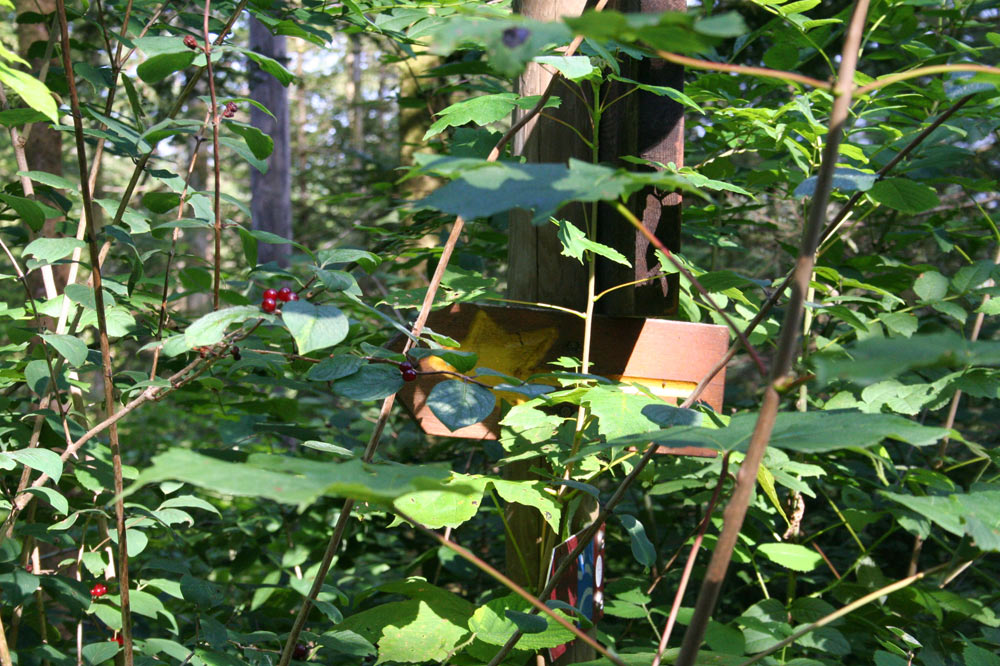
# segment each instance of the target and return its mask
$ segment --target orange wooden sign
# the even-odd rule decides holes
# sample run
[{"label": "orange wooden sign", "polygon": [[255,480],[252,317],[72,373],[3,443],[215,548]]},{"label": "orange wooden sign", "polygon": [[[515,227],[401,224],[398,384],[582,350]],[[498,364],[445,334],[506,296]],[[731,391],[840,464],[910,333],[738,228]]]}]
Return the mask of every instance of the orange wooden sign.
[{"label": "orange wooden sign", "polygon": [[[729,337],[727,329],[722,326],[655,319],[597,316],[594,320],[592,339],[592,373],[623,382],[639,384],[673,405],[689,395],[699,381],[727,351]],[[426,327],[460,342],[461,350],[477,352],[479,365],[522,379],[558,369],[547,364],[563,356],[577,358],[582,355],[583,320],[575,315],[549,309],[460,304],[431,313]],[[476,439],[496,439],[499,435],[500,403],[484,422],[452,431],[439,421],[426,405],[426,397],[437,383],[454,378],[443,374],[422,375],[399,390],[398,397],[428,434]],[[722,370],[702,394],[701,399],[717,411],[722,407],[724,374]],[[416,367],[422,371],[447,370],[452,368],[438,357],[427,357]],[[523,399],[519,394],[501,394],[512,402]],[[397,339],[393,347],[401,349],[403,339]]]}]

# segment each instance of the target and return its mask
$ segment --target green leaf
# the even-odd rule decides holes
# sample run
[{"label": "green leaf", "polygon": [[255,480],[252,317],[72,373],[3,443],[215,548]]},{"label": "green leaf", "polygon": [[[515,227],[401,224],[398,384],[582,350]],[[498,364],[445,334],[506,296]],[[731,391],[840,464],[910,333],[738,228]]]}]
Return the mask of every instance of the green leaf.
[{"label": "green leaf", "polygon": [[45,486],[41,486],[36,488],[28,487],[25,491],[45,498],[56,512],[68,515],[69,511],[69,506],[68,501],[63,495],[53,488]]},{"label": "green leaf", "polygon": [[560,504],[547,489],[545,483],[538,481],[517,481],[494,478],[490,478],[491,482],[497,493],[504,501],[516,503],[536,508],[543,519],[554,531],[558,530],[560,515]]},{"label": "green leaf", "polygon": [[[844,167],[835,167],[832,181],[832,188],[844,191],[869,191],[873,186],[877,178],[877,174]],[[800,183],[794,191],[793,195],[797,197],[813,195],[815,191],[817,176],[811,176]]]},{"label": "green leaf", "polygon": [[702,195],[684,176],[662,172],[632,172],[570,159],[568,166],[561,164],[524,164],[505,162],[491,162],[470,158],[433,157],[418,155],[426,171],[455,179],[413,205],[418,208],[431,208],[470,219],[485,217],[516,208],[534,211],[533,222],[537,224],[547,222],[563,204],[572,201],[593,201],[616,200],[649,185],[666,190],[678,189]]},{"label": "green leaf", "polygon": [[574,81],[579,81],[597,72],[588,56],[539,56],[533,60],[538,63],[551,66],[561,73],[566,79]]},{"label": "green leaf", "polygon": [[223,124],[231,131],[243,138],[249,148],[254,156],[259,159],[265,159],[269,157],[273,151],[274,145],[273,139],[259,129],[251,125],[234,121],[228,120]]},{"label": "green leaf", "polygon": [[229,462],[180,448],[172,448],[153,458],[151,465],[141,472],[126,494],[130,494],[142,486],[167,480],[181,481],[223,495],[266,498],[289,504],[306,505],[323,495],[348,497],[375,502],[389,502],[402,495],[420,490],[446,489],[451,492],[464,493],[470,490],[461,485],[443,486],[444,480],[450,476],[450,470],[438,465],[366,464],[357,459],[340,462],[317,461],[267,454],[253,454],[244,462]]},{"label": "green leaf", "polygon": [[[469,629],[476,633],[477,638],[490,645],[503,645],[520,626],[506,613],[510,611],[522,613],[530,608],[529,603],[517,595],[508,595],[491,601],[477,609],[468,623]],[[541,649],[555,647],[573,640],[573,634],[563,627],[545,617],[547,629],[541,632],[525,634],[518,643],[520,649]],[[566,617],[560,610],[555,612]]]},{"label": "green leaf", "polygon": [[86,248],[86,244],[82,241],[75,238],[38,238],[33,241],[25,248],[24,253],[33,255],[41,262],[47,264],[53,263],[72,254],[74,250]]},{"label": "green leaf", "polygon": [[463,373],[468,373],[478,364],[478,354],[475,352],[450,349],[431,349],[430,348],[412,348],[408,353],[411,358],[417,360],[433,356],[439,358],[454,368],[456,372]]},{"label": "green leaf", "polygon": [[464,125],[468,123],[474,123],[481,126],[496,122],[507,118],[517,105],[518,95],[514,93],[502,93],[478,96],[463,100],[449,106],[437,113],[438,118],[428,129],[423,137],[424,141],[439,134],[449,127]]},{"label": "green leaf", "polygon": [[326,305],[319,306],[301,300],[285,303],[282,309],[282,319],[295,341],[300,354],[304,354],[336,345],[346,338],[350,326],[347,318],[336,306]]},{"label": "green leaf", "polygon": [[538,634],[544,632],[548,627],[548,620],[544,617],[508,609],[504,611],[505,617],[510,620],[517,626],[518,630],[525,634]]},{"label": "green leaf", "polygon": [[452,431],[481,422],[493,411],[496,401],[495,397],[491,391],[472,383],[460,380],[451,380],[437,383],[428,395],[426,403],[436,417]]},{"label": "green leaf", "polygon": [[909,494],[878,491],[883,495],[909,509],[926,517],[943,529],[956,535],[970,537],[975,545],[982,550],[995,552],[1000,551],[1000,514],[995,510],[1000,500],[1000,484],[977,484],[967,493],[952,493],[944,495],[917,496]]},{"label": "green leaf", "polygon": [[940,200],[934,189],[924,184],[904,178],[888,178],[876,182],[868,192],[868,196],[878,203],[905,213],[914,214],[926,211],[940,205]]},{"label": "green leaf", "polygon": [[0,60],[0,83],[14,92],[30,107],[43,115],[57,125],[59,121],[57,105],[48,87],[41,81],[27,73],[14,69]]},{"label": "green leaf", "polygon": [[949,280],[939,272],[935,271],[926,271],[920,275],[914,283],[913,288],[917,295],[925,302],[929,302],[936,301],[943,298],[947,295],[949,284]]},{"label": "green leaf", "polygon": [[626,514],[621,514],[618,517],[628,533],[631,540],[631,548],[633,555],[638,562],[646,567],[652,567],[656,562],[656,552],[655,548],[646,535],[643,524],[633,516]]},{"label": "green leaf", "polygon": [[588,251],[622,265],[632,266],[626,257],[616,250],[612,248],[587,238],[586,234],[567,220],[556,221],[558,228],[558,237],[563,246],[562,255],[574,258],[582,264],[584,253]]},{"label": "green leaf", "polygon": [[772,561],[784,567],[795,571],[806,572],[811,571],[819,566],[822,562],[822,557],[813,550],[801,545],[789,543],[767,543],[759,546],[757,551]]},{"label": "green leaf", "polygon": [[82,647],[82,654],[87,663],[95,666],[109,660],[116,655],[121,648],[116,642],[110,641],[103,641],[103,642],[87,644]]},{"label": "green leaf", "polygon": [[243,322],[247,319],[264,316],[259,308],[252,306],[237,306],[207,313],[188,326],[184,334],[185,342],[189,347],[214,345],[222,340],[228,327],[234,324]]},{"label": "green leaf", "polygon": [[1000,366],[1000,341],[968,341],[953,332],[927,335],[915,335],[908,339],[903,338],[881,339],[874,338],[863,341],[846,350],[850,357],[839,354],[820,354],[813,357],[817,372],[817,381],[822,385],[836,379],[846,379],[864,385],[888,379],[913,370],[929,368],[959,368],[975,365]]},{"label": "green leaf", "polygon": [[163,214],[177,207],[180,203],[180,195],[173,192],[158,191],[146,193],[142,198],[142,205],[155,213]]},{"label": "green leaf", "polygon": [[403,381],[400,371],[394,366],[380,363],[364,365],[357,372],[333,382],[332,388],[334,392],[344,397],[354,400],[379,400],[395,393],[403,386]]},{"label": "green leaf", "polygon": [[75,183],[69,179],[58,175],[43,171],[18,171],[17,176],[25,176],[36,182],[58,189],[65,189],[69,190],[76,189]]},{"label": "green leaf", "polygon": [[332,381],[352,375],[360,369],[366,363],[364,359],[350,355],[339,355],[324,359],[319,363],[313,366],[307,373],[306,378],[313,381]]},{"label": "green leaf", "polygon": [[54,482],[58,483],[63,469],[63,462],[59,455],[52,450],[41,448],[25,448],[16,450],[10,450],[0,453],[0,458],[9,458],[25,466],[41,472],[49,476]]},{"label": "green leaf", "polygon": [[86,343],[74,336],[54,334],[42,334],[41,337],[54,348],[74,367],[78,367],[86,361],[88,350]]},{"label": "green leaf", "polygon": [[716,14],[706,18],[696,20],[693,27],[696,32],[718,38],[729,38],[742,36],[749,31],[741,15],[734,11]]},{"label": "green leaf", "polygon": [[148,58],[137,67],[136,73],[145,83],[150,84],[158,83],[170,75],[187,67],[195,60],[196,53],[184,46],[180,38],[175,40],[179,47],[178,51],[161,53]]},{"label": "green leaf", "polygon": [[244,53],[264,71],[273,76],[278,80],[281,85],[286,87],[295,80],[295,75],[276,60],[265,55],[248,50],[239,48],[238,51]]}]

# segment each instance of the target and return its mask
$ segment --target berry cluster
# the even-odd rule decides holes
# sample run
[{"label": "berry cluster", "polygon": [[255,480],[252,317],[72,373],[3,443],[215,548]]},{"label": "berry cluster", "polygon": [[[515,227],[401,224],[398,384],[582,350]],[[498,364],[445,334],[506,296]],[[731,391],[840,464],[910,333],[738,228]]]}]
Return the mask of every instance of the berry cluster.
[{"label": "berry cluster", "polygon": [[106,595],[108,591],[106,586],[102,583],[98,583],[93,586],[91,590],[91,594],[92,598],[96,599]]},{"label": "berry cluster", "polygon": [[238,107],[235,102],[229,101],[231,102],[227,102],[222,112],[222,116],[225,118],[233,118],[237,111]]},{"label": "berry cluster", "polygon": [[410,382],[416,380],[418,374],[413,365],[408,362],[403,362],[399,364],[399,367],[403,381]]},{"label": "berry cluster", "polygon": [[283,287],[278,290],[271,288],[264,291],[261,304],[261,308],[265,313],[274,313],[278,307],[278,302],[287,302],[300,300],[298,294],[288,287]]}]

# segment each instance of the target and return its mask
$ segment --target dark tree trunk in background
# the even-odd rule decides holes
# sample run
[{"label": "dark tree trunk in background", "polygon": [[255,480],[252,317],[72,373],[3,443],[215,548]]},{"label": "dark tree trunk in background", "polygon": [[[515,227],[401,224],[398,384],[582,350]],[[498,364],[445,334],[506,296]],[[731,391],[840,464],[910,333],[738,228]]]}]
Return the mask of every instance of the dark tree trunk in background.
[{"label": "dark tree trunk in background", "polygon": [[[251,209],[253,229],[266,231],[290,239],[292,238],[291,193],[291,156],[287,89],[271,75],[261,71],[257,65],[250,62],[250,97],[271,111],[273,118],[255,107],[251,107],[251,123],[273,139],[275,148],[268,160],[269,170],[264,175],[251,167]],[[287,62],[285,37],[272,35],[266,27],[255,19],[250,18],[250,49],[279,61],[283,64]],[[281,266],[287,265],[291,254],[291,246],[287,244],[270,244],[260,243],[258,249],[258,263],[276,262]]]}]

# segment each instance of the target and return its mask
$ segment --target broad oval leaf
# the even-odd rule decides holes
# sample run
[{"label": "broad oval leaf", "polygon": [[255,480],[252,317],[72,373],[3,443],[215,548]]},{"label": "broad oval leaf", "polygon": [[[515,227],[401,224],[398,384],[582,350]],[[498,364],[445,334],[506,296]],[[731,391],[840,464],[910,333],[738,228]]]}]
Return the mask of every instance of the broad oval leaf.
[{"label": "broad oval leaf", "polygon": [[302,301],[294,301],[283,304],[282,318],[295,341],[300,354],[306,354],[313,351],[330,347],[342,342],[346,338],[349,328],[348,318],[337,308],[330,305],[318,306]]},{"label": "broad oval leaf", "polygon": [[403,380],[400,372],[395,366],[387,364],[370,364],[362,367],[356,372],[333,383],[332,388],[334,392],[344,397],[355,400],[376,400],[384,398],[397,392],[403,385]]},{"label": "broad oval leaf", "polygon": [[242,322],[250,318],[264,316],[259,308],[252,306],[237,306],[207,313],[191,324],[186,330],[184,336],[185,341],[189,347],[212,345],[221,341],[228,327],[233,324]]},{"label": "broad oval leaf", "polygon": [[87,345],[77,337],[69,335],[51,334],[43,334],[41,337],[49,344],[74,367],[78,367],[86,360],[87,354]]},{"label": "broad oval leaf", "polygon": [[38,448],[28,448],[0,453],[0,457],[8,457],[26,466],[39,471],[49,476],[55,482],[59,481],[63,466],[63,461],[57,453],[48,449]]},{"label": "broad oval leaf", "polygon": [[496,401],[495,397],[491,391],[475,384],[459,380],[449,380],[435,385],[428,396],[427,403],[433,414],[447,427],[452,431],[481,422],[493,411]]},{"label": "broad oval leaf", "polygon": [[784,567],[795,571],[806,572],[813,570],[822,563],[822,558],[817,552],[799,544],[785,543],[769,543],[760,545],[758,551],[774,562]]}]

